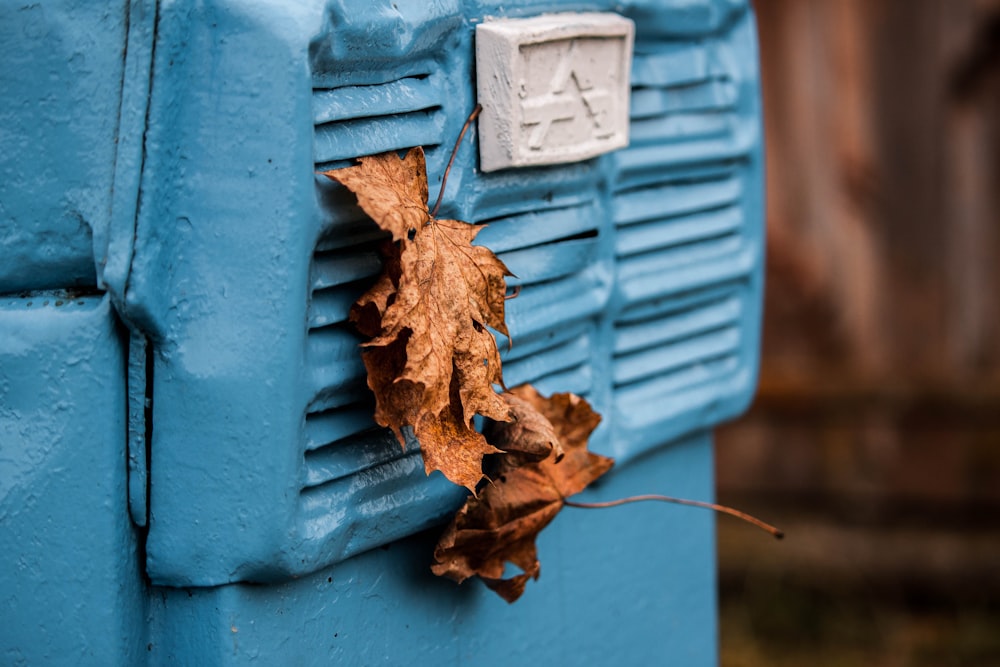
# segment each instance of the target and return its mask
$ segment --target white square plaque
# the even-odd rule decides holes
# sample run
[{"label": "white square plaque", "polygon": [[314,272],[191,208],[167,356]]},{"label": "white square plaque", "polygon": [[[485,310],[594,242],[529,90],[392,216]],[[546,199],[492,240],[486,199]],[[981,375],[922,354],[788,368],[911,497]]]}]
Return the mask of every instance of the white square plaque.
[{"label": "white square plaque", "polygon": [[511,167],[556,164],[583,160],[627,146],[631,65],[634,30],[633,21],[612,13],[556,13],[525,19],[492,19],[476,27],[477,88],[479,101],[483,108],[478,120],[481,170],[487,172]]}]

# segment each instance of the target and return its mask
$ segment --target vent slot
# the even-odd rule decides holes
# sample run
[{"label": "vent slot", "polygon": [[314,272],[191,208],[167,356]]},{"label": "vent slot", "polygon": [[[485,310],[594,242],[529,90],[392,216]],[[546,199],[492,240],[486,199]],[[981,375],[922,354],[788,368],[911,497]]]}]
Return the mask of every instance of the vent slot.
[{"label": "vent slot", "polygon": [[[544,336],[529,342],[531,353],[522,353],[519,357],[504,359],[504,378],[510,388],[525,383],[537,383],[551,376],[574,372],[588,365],[593,355],[594,326],[588,323]],[[590,376],[588,375],[584,387],[575,389],[561,388],[558,391],[590,391]],[[548,343],[543,348],[542,343]]]},{"label": "vent slot", "polygon": [[[630,143],[634,146],[651,142],[686,141],[726,134],[732,129],[736,116],[739,88],[731,73],[734,69],[725,44],[713,43],[708,45],[691,44],[681,45],[639,45],[633,61],[632,79]],[[652,50],[643,53],[643,48]]]},{"label": "vent slot", "polygon": [[693,339],[678,342],[672,345],[646,350],[616,359],[614,367],[614,380],[617,388],[651,377],[657,377],[722,357],[734,357],[738,351],[740,339],[738,329],[734,327],[705,333]]},{"label": "vent slot", "polygon": [[603,307],[607,287],[599,270],[600,235],[600,211],[593,200],[574,206],[542,208],[538,210],[488,221],[488,225],[477,238],[477,242],[492,248],[517,277],[508,279],[508,285],[522,287],[519,296],[506,303],[506,320],[518,349],[540,335],[546,335],[557,328],[592,317]]},{"label": "vent slot", "polygon": [[631,405],[628,401],[641,401],[627,410],[638,413],[645,409],[659,415],[661,411],[650,408],[650,402],[657,403],[674,394],[714,381],[723,381],[740,368],[741,338],[741,325],[744,314],[740,286],[731,285],[720,295],[719,290],[708,290],[705,294],[682,297],[671,303],[661,304],[658,314],[647,319],[617,323],[615,329],[613,379],[616,390],[616,404]]},{"label": "vent slot", "polygon": [[305,458],[303,488],[315,487],[348,477],[407,456],[392,433],[385,429],[371,428],[371,412],[368,412],[368,424],[352,436],[336,440],[318,449],[307,451]]},{"label": "vent slot", "polygon": [[488,174],[478,174],[477,187],[462,207],[462,214],[468,222],[481,223],[524,214],[538,213],[557,208],[569,208],[592,203],[600,174],[594,160],[554,166],[500,171]]},{"label": "vent slot", "polygon": [[299,535],[305,540],[307,552],[325,560],[342,558],[414,533],[438,523],[453,512],[467,492],[438,475],[427,478],[419,452],[415,452],[321,485],[304,489],[300,496]]},{"label": "vent slot", "polygon": [[619,292],[623,300],[623,317],[630,317],[629,310],[648,302],[708,288],[714,284],[727,283],[746,275],[752,270],[756,254],[753,246],[745,237],[745,213],[740,201],[743,191],[742,179],[723,168],[720,176],[704,179],[689,178],[656,183],[620,191],[613,199],[613,214],[616,227],[615,251],[619,261]]},{"label": "vent slot", "polygon": [[731,281],[746,276],[752,271],[757,254],[754,246],[738,236],[734,235],[642,256],[622,264],[620,292],[624,302],[628,306],[711,286],[718,283]]},{"label": "vent slot", "polygon": [[485,227],[476,238],[476,243],[485,245],[498,254],[519,250],[544,244],[551,244],[567,238],[597,236],[598,221],[594,211],[592,198],[573,206],[541,208],[536,206],[535,210],[520,214],[484,221]]},{"label": "vent slot", "polygon": [[737,353],[740,340],[738,327],[741,311],[740,303],[733,296],[719,302],[711,302],[693,309],[669,314],[660,318],[616,327],[614,378],[617,387],[653,376],[675,371],[686,365],[695,365],[707,360]]},{"label": "vent slot", "polygon": [[647,43],[637,44],[633,63],[630,114],[630,146],[614,156],[619,175],[619,188],[628,188],[650,184],[662,179],[664,170],[684,170],[687,175],[701,178],[723,166],[744,160],[759,140],[758,131],[739,113],[742,91],[738,65],[727,43],[683,44]]},{"label": "vent slot", "polygon": [[668,219],[647,223],[621,230],[616,239],[616,251],[619,257],[632,256],[657,250],[662,248],[673,247],[694,243],[704,239],[731,235],[741,226],[742,218],[741,210],[732,206],[724,209],[702,213],[696,217],[691,217]]},{"label": "vent slot", "polygon": [[350,85],[329,89],[315,88],[313,95],[313,107],[314,123],[318,125],[338,121],[353,120],[429,110],[440,106],[437,96],[430,83],[429,75],[409,76],[386,84]]},{"label": "vent slot", "polygon": [[632,67],[631,79],[634,86],[668,88],[689,85],[706,81],[711,77],[710,54],[707,48],[700,44],[688,44],[640,42],[636,44]]},{"label": "vent slot", "polygon": [[307,414],[305,426],[306,440],[306,451],[313,451],[348,438],[361,432],[372,428],[373,401],[367,400]]},{"label": "vent slot", "polygon": [[738,322],[742,312],[742,306],[736,296],[730,295],[720,300],[710,300],[704,305],[684,306],[677,312],[666,312],[661,316],[642,321],[635,321],[622,324],[616,327],[614,350],[617,357],[623,357],[694,337],[700,334],[731,326]]},{"label": "vent slot", "polygon": [[420,145],[435,146],[442,142],[446,114],[442,110],[444,96],[435,74],[421,73],[379,84],[342,86],[334,88],[313,88],[313,118],[315,127],[314,148],[314,159],[317,169],[329,169],[346,166],[346,161],[362,155],[368,155]]},{"label": "vent slot", "polygon": [[367,387],[366,372],[359,348],[362,339],[348,321],[351,305],[367,290],[381,270],[381,261],[377,248],[384,235],[355,206],[343,218],[327,228],[314,251],[310,272],[310,296],[307,311],[307,333],[302,377],[306,407],[304,419],[304,448],[306,455],[303,483],[313,486],[330,473],[313,471],[309,461],[322,461],[326,469],[334,464],[314,453],[333,443],[343,443],[361,433],[376,440],[379,434],[373,421],[373,400]]},{"label": "vent slot", "polygon": [[343,325],[311,330],[307,338],[306,362],[307,366],[304,375],[307,395],[311,397],[309,404],[309,411],[325,409],[332,404],[345,402],[337,394],[348,393],[347,399],[360,398],[366,390],[366,378],[364,365],[359,352],[360,338],[350,330],[349,325]]},{"label": "vent slot", "polygon": [[594,344],[596,333],[594,319],[606,303],[608,288],[601,270],[600,241],[600,210],[593,200],[575,206],[547,208],[491,221],[488,228],[480,235],[518,277],[509,280],[509,284],[522,287],[519,296],[507,302],[507,321],[514,343],[508,352],[502,340],[505,382],[511,387],[530,382],[544,393],[570,391],[587,397],[592,391]]},{"label": "vent slot", "polygon": [[658,184],[629,191],[619,192],[615,198],[614,211],[615,224],[619,227],[628,227],[632,225],[701,212],[738,204],[742,191],[741,181],[733,175],[722,179]]},{"label": "vent slot", "polygon": [[733,82],[725,78],[671,88],[653,88],[633,86],[631,96],[630,117],[635,121],[643,121],[653,118],[683,113],[688,114],[695,112],[710,112],[715,113],[734,110],[738,95],[738,90]]},{"label": "vent slot", "polygon": [[[740,357],[731,355],[724,355],[717,358],[704,359],[698,363],[683,366],[670,373],[662,374],[645,381],[618,388],[615,393],[616,416],[622,420],[618,427],[628,430],[655,424],[663,424],[689,411],[697,409],[730,394],[734,385],[731,379],[736,377],[741,367]],[[663,432],[650,438],[651,442],[662,440]],[[641,449],[646,443],[638,441],[633,444],[636,449]]]},{"label": "vent slot", "polygon": [[[326,250],[318,249],[314,254],[310,272],[311,294],[308,312],[308,325],[312,330],[347,321],[351,306],[358,297],[364,293],[380,272],[382,264],[377,248],[378,242],[368,241],[344,248]],[[358,224],[362,226],[375,226],[366,219]],[[360,238],[373,238],[370,234]]]},{"label": "vent slot", "polygon": [[518,297],[507,302],[507,323],[516,344],[539,335],[547,334],[551,330],[567,324],[596,316],[604,306],[606,299],[607,283],[599,270],[592,268],[579,274],[563,279],[522,289]]}]

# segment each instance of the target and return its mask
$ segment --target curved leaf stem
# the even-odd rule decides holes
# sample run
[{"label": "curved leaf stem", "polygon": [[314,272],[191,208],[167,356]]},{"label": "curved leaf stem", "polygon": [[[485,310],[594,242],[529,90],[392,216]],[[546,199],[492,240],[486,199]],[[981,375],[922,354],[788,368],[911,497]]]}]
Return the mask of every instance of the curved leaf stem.
[{"label": "curved leaf stem", "polygon": [[478,103],[467,119],[457,139],[448,163],[443,175],[440,190],[435,204],[433,208],[430,212],[430,218],[436,218],[443,196],[448,177],[460,145],[465,134],[471,124],[478,116],[482,110],[482,106]]},{"label": "curved leaf stem", "polygon": [[636,502],[649,501],[657,501],[703,508],[730,515],[741,519],[758,527],[778,539],[782,539],[784,535],[783,531],[753,516],[730,507],[718,504],[654,494],[646,494],[610,501],[589,503],[564,500],[565,506],[587,509],[595,509],[612,507]]}]

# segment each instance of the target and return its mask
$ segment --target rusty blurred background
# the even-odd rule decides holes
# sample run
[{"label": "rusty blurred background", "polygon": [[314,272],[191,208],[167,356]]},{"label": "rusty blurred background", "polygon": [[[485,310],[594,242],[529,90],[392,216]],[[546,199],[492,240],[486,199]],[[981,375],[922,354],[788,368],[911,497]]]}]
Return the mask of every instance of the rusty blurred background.
[{"label": "rusty blurred background", "polygon": [[1000,0],[756,0],[762,53],[768,180],[768,263],[762,371],[758,397],[749,415],[720,430],[717,451],[718,499],[781,525],[789,535],[782,544],[725,517],[718,520],[723,666],[1000,666],[1000,83]]}]

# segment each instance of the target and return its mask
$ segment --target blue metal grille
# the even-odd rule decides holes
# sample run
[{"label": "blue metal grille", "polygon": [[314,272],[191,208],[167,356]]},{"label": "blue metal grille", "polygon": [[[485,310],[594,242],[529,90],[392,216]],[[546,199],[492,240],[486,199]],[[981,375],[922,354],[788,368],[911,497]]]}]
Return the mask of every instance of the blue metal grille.
[{"label": "blue metal grille", "polygon": [[[164,353],[154,376],[157,406],[165,406],[153,430],[149,573],[155,582],[177,585],[271,580],[301,575],[435,524],[456,508],[465,493],[436,474],[426,478],[416,442],[404,452],[390,433],[376,427],[356,334],[347,320],[349,308],[380,272],[378,246],[385,238],[344,188],[312,176],[314,171],[346,166],[359,156],[422,145],[427,153],[430,190],[435,193],[454,140],[474,103],[472,24],[485,9],[467,8],[467,18],[453,5],[427,8],[423,19],[340,17],[316,10],[315,27],[296,37],[309,48],[274,47],[299,73],[309,61],[311,91],[297,82],[273,94],[295,112],[275,119],[262,107],[258,122],[284,128],[302,142],[312,138],[312,159],[271,142],[247,143],[250,159],[269,166],[274,155],[293,153],[271,179],[276,192],[260,196],[293,201],[291,219],[233,213],[220,205],[220,216],[246,216],[287,254],[234,235],[248,254],[245,281],[259,281],[261,312],[246,313],[248,352],[262,361],[255,377],[232,376],[230,388],[250,380],[267,402],[257,406],[228,398],[213,378]],[[486,225],[477,241],[493,249],[515,273],[520,295],[506,304],[513,345],[499,341],[508,386],[532,382],[543,392],[570,391],[586,396],[605,417],[591,446],[623,461],[738,414],[750,399],[756,374],[762,249],[760,135],[752,19],[746,7],[728,0],[696,22],[638,2],[624,11],[637,20],[629,149],[580,163],[480,174],[474,132],[467,138],[447,184],[441,216]],[[168,88],[158,104],[154,86],[152,113],[159,128],[182,127],[174,136],[151,134],[152,141],[176,141],[178,154],[214,132],[196,132],[203,117],[178,115]],[[200,194],[166,150],[148,165],[150,184],[182,199],[167,208],[171,215]],[[204,410],[238,414],[242,432],[231,437],[224,424],[196,434],[173,416],[204,403]],[[168,471],[195,460],[202,480],[221,468],[238,469],[247,486],[218,490]],[[234,252],[231,239],[204,233],[204,255]],[[268,313],[273,303],[303,318],[297,329]],[[557,1],[516,8],[519,16],[564,9]],[[191,27],[179,22],[173,37],[187,49]],[[177,240],[182,256],[198,258],[200,249]],[[182,288],[185,274],[169,265],[169,273]],[[139,259],[159,246],[140,242]],[[191,77],[203,76],[191,50]],[[174,168],[177,185],[157,175]],[[173,540],[177,525],[184,525],[185,542]],[[148,209],[149,228],[157,228],[155,209]],[[167,319],[160,330],[180,330]],[[374,58],[368,43],[382,45]],[[170,40],[169,21],[160,38]]]}]

